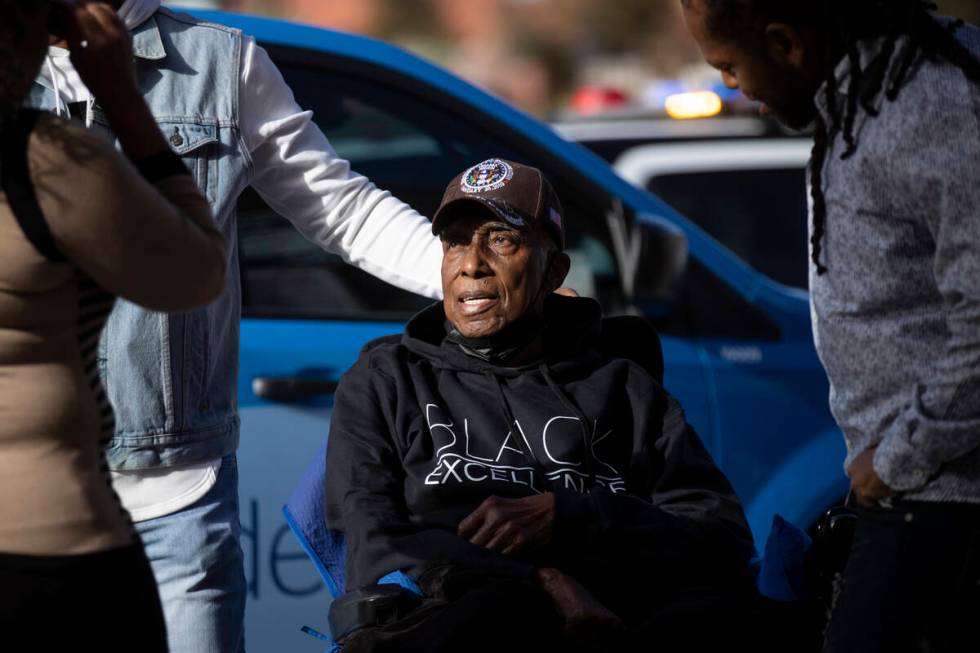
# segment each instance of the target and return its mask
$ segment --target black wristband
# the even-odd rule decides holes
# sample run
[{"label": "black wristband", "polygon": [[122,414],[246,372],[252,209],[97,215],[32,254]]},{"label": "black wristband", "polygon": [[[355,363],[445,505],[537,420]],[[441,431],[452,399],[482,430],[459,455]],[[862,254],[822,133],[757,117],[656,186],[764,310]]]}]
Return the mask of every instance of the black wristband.
[{"label": "black wristband", "polygon": [[133,163],[142,176],[150,183],[155,183],[165,178],[178,175],[190,175],[189,171],[180,158],[174,153],[168,150],[151,155]]}]

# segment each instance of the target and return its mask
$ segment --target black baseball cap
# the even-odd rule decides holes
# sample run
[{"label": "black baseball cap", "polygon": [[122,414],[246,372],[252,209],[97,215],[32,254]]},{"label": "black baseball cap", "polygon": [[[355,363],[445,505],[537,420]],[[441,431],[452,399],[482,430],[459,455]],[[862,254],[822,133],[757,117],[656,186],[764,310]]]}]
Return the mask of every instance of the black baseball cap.
[{"label": "black baseball cap", "polygon": [[432,231],[436,236],[451,221],[464,213],[460,209],[471,203],[480,204],[509,224],[520,229],[528,230],[535,223],[542,224],[555,239],[561,251],[565,247],[564,222],[561,205],[553,188],[541,171],[536,168],[501,159],[489,159],[471,167],[459,175],[448,185],[441,203],[432,219]]}]

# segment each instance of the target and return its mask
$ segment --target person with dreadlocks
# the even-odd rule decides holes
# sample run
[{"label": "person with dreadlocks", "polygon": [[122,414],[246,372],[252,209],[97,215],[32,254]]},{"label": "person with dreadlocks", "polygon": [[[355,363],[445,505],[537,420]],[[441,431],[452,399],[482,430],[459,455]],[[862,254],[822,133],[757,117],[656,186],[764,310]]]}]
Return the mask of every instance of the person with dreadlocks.
[{"label": "person with dreadlocks", "polygon": [[858,528],[824,642],[827,651],[957,651],[977,649],[971,618],[980,612],[980,174],[980,29],[934,16],[935,4],[916,0],[682,0],[686,21],[706,60],[721,72],[726,85],[764,103],[762,110],[799,129],[815,125],[815,143],[810,167],[812,259],[810,289],[816,346],[831,382],[830,405],[849,445],[845,465],[859,509]]}]

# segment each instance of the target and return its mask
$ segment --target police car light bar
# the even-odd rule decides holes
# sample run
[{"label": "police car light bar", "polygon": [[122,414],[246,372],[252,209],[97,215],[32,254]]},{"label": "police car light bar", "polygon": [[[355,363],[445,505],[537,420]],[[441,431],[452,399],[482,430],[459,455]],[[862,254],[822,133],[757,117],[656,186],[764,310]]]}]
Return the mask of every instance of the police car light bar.
[{"label": "police car light bar", "polygon": [[680,120],[712,117],[722,113],[723,103],[719,95],[711,91],[702,91],[673,94],[665,99],[665,109],[669,117]]}]

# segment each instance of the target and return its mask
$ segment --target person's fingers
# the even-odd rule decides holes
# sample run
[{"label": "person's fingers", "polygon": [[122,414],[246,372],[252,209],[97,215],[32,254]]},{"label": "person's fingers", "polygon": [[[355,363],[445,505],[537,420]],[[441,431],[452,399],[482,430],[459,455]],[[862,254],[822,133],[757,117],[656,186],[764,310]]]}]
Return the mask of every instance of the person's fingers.
[{"label": "person's fingers", "polygon": [[484,522],[482,526],[469,540],[472,544],[479,546],[484,547],[493,539],[497,532],[497,530],[494,525],[488,522]]},{"label": "person's fingers", "polygon": [[511,523],[507,523],[496,529],[492,539],[486,544],[486,548],[507,555],[515,550],[519,550],[523,546],[524,539],[520,531]]},{"label": "person's fingers", "polygon": [[490,540],[484,545],[484,548],[501,553],[509,544],[511,539],[509,534],[501,530],[492,533]]},{"label": "person's fingers", "polygon": [[511,541],[501,552],[503,555],[508,556],[520,553],[527,547],[528,541],[522,534],[518,533],[512,537]]},{"label": "person's fingers", "polygon": [[557,568],[541,567],[536,569],[536,576],[540,585],[548,591],[553,590],[560,581],[562,574]]},{"label": "person's fingers", "polygon": [[852,477],[850,487],[851,485],[851,492],[859,503],[862,503],[863,491],[861,484],[857,482],[857,480]]},{"label": "person's fingers", "polygon": [[104,107],[122,96],[131,96],[136,90],[136,68],[133,60],[132,37],[112,6],[102,2],[78,5],[74,11],[75,27],[69,40],[72,60],[82,79],[96,98]]},{"label": "person's fingers", "polygon": [[474,511],[460,522],[457,531],[461,537],[468,539],[478,532],[484,523],[487,506],[486,500],[480,505]]},{"label": "person's fingers", "polygon": [[72,51],[74,51],[79,43],[84,40],[88,40],[87,37],[98,24],[94,17],[87,11],[85,5],[81,4],[68,7],[64,10],[66,19],[66,39]]},{"label": "person's fingers", "polygon": [[100,50],[115,43],[125,42],[129,37],[124,24],[110,5],[103,3],[83,3],[72,8],[69,35],[69,44],[78,45],[85,41],[90,51]]},{"label": "person's fingers", "polygon": [[863,487],[858,487],[853,489],[858,502],[860,505],[867,506],[873,505],[874,501],[872,497],[871,498]]},{"label": "person's fingers", "polygon": [[120,36],[126,32],[125,25],[112,6],[105,3],[92,3],[85,5],[88,11],[98,24],[103,33],[112,36]]}]

